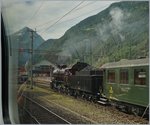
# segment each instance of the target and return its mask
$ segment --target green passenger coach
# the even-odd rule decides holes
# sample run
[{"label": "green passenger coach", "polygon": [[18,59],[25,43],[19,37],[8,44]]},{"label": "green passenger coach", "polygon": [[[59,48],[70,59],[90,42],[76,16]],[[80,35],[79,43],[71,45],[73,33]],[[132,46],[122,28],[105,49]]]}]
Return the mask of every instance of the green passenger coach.
[{"label": "green passenger coach", "polygon": [[148,114],[149,106],[149,59],[147,58],[143,58],[145,59],[140,59],[132,60],[122,59],[121,61],[104,64],[101,68],[104,69],[104,82],[103,80],[104,86],[104,90],[103,90],[105,95],[110,101],[112,105],[114,105],[121,110],[143,116]]}]

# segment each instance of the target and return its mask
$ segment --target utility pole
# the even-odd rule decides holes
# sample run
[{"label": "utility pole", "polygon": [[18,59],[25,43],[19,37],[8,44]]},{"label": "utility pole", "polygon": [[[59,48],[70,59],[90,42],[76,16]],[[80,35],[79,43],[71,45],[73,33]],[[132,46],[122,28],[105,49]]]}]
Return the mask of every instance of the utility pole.
[{"label": "utility pole", "polygon": [[31,89],[33,89],[33,40],[34,32],[36,31],[30,30],[29,31],[31,34],[31,47],[30,51],[31,55],[30,67],[31,73]]},{"label": "utility pole", "polygon": [[90,39],[90,54],[91,60],[91,64],[92,66],[93,59],[93,55],[92,50],[93,52],[92,47],[92,43]]},{"label": "utility pole", "polygon": [[131,61],[131,40],[130,43],[130,47],[129,58]]}]

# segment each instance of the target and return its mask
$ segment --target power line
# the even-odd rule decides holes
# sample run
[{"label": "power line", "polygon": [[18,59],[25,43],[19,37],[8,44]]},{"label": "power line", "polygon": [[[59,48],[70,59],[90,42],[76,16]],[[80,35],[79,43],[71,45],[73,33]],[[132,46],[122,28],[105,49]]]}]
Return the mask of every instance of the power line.
[{"label": "power line", "polygon": [[87,4],[83,6],[78,8],[79,9],[74,10],[76,11],[81,9],[94,3],[98,1],[93,1],[89,3],[87,3]]},{"label": "power line", "polygon": [[[33,52],[38,52],[36,53],[40,52],[38,53],[42,52],[49,53],[47,52],[52,53],[53,52],[54,53],[59,51],[60,50],[56,51],[44,50],[34,50],[33,48]],[[29,54],[31,50],[32,51],[31,49],[27,49],[21,48],[17,50],[20,52],[29,52]],[[16,49],[17,48],[13,49],[16,50]]]},{"label": "power line", "polygon": [[[50,20],[42,24],[35,26],[36,27],[41,27],[51,22],[52,21],[53,21],[59,18],[58,16],[57,18]],[[81,7],[74,10],[74,12],[79,10],[94,3],[97,1],[95,1],[93,2],[92,0],[92,2],[88,3],[85,5]]]},{"label": "power line", "polygon": [[[73,20],[81,17],[85,15],[93,12],[97,10],[105,8],[107,5],[102,8],[100,7],[98,8],[85,13],[79,16],[66,20],[62,22],[56,24],[59,24]],[[38,32],[39,32],[45,29],[46,28],[43,28],[37,31]],[[41,32],[42,33],[45,31]]]},{"label": "power line", "polygon": [[50,20],[44,23],[40,24],[34,27],[41,27],[45,25],[50,23],[50,22],[54,21],[60,17],[57,17],[57,18]]},{"label": "power line", "polygon": [[31,24],[30,23],[33,18],[34,17],[35,17],[43,5],[44,3],[44,2],[43,0],[38,8],[32,16],[28,21],[27,24]]},{"label": "power line", "polygon": [[[102,7],[95,9],[85,13],[79,16],[69,19],[59,23],[59,24],[69,21],[79,18],[85,15],[95,11],[101,8]],[[104,8],[106,7],[105,5]]]},{"label": "power line", "polygon": [[73,8],[68,12],[61,17],[55,22],[49,26],[49,27],[44,30],[45,31],[41,33],[43,33],[52,27],[56,24],[62,19],[74,10],[84,2],[86,1],[83,1],[81,2],[76,6]]}]

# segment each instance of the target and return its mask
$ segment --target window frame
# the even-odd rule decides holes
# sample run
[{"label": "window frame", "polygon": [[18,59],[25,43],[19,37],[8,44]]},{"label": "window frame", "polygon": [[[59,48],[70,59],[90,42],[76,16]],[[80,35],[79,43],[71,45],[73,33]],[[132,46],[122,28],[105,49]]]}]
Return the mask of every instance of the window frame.
[{"label": "window frame", "polygon": [[[125,68],[126,69],[120,69],[119,72],[119,84],[128,85],[129,83],[129,69]],[[128,76],[127,77],[126,83],[121,82],[121,73],[124,73],[123,72],[128,74],[124,76]],[[123,80],[124,82],[124,79]]]},{"label": "window frame", "polygon": [[[117,83],[116,82],[116,73],[115,69],[108,69],[107,72],[107,77],[106,78],[108,83],[113,84]],[[112,81],[109,80],[109,72],[113,72],[114,74],[114,80]]]},{"label": "window frame", "polygon": [[[145,76],[144,80],[145,78],[145,83],[143,84],[141,84],[140,78],[136,80],[140,81],[140,84],[136,83],[135,80],[136,82],[135,75],[135,71],[137,70],[138,71],[137,75],[139,75],[139,72],[145,72],[145,75],[147,75],[147,70],[143,67],[139,67],[141,68],[134,68],[133,71],[133,78],[134,76],[133,80],[134,82],[132,83],[136,86],[146,86],[147,84],[147,76]],[[142,71],[143,70],[145,71]]]},{"label": "window frame", "polygon": [[1,39],[2,59],[2,73],[3,71],[2,76],[2,112],[3,120],[4,124],[11,124],[9,113],[10,109],[9,111],[9,92],[8,94],[9,89],[8,74],[8,68],[9,58],[8,54],[9,56],[8,45],[8,40],[6,36],[6,31],[3,18],[3,16],[1,13],[1,30],[2,34]]}]

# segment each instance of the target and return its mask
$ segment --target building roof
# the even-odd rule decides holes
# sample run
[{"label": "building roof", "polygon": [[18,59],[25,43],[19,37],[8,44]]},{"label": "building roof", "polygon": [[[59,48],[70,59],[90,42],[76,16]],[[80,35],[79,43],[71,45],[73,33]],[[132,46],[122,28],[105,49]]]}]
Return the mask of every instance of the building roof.
[{"label": "building roof", "polygon": [[115,62],[107,63],[101,66],[100,68],[110,68],[125,67],[129,67],[140,66],[144,66],[149,65],[149,58],[146,58],[142,59],[137,59],[133,60],[123,59],[117,62]]},{"label": "building roof", "polygon": [[51,66],[50,65],[54,67],[55,69],[57,66],[50,62],[46,60],[42,60],[42,61],[34,65],[34,67],[41,66],[42,65],[43,67],[43,65],[47,66]]}]

